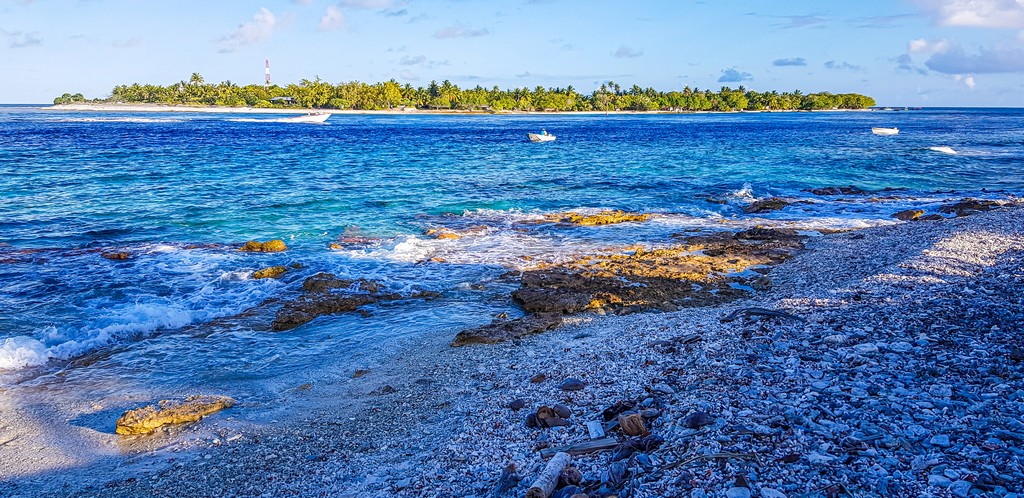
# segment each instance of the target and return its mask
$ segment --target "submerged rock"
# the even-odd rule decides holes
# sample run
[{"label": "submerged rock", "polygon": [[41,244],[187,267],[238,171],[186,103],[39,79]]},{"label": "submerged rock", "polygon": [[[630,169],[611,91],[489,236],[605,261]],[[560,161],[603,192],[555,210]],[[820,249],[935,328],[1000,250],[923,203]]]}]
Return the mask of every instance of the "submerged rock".
[{"label": "submerged rock", "polygon": [[147,434],[164,425],[185,423],[197,421],[206,416],[232,406],[236,402],[232,398],[224,396],[191,396],[182,401],[170,400],[162,400],[156,405],[151,405],[141,408],[127,411],[116,421],[116,433],[124,435]]},{"label": "submerged rock", "polygon": [[562,324],[562,316],[557,313],[538,313],[511,320],[496,320],[489,324],[479,327],[459,332],[450,346],[461,346],[471,344],[490,344],[515,339],[532,334],[550,330]]},{"label": "submerged rock", "polygon": [[631,222],[643,222],[649,220],[652,216],[652,214],[628,212],[617,210],[612,211],[605,211],[590,215],[571,212],[546,215],[545,220],[562,223],[567,223],[584,226],[595,226]]},{"label": "submerged rock", "polygon": [[284,251],[288,248],[283,241],[279,239],[275,239],[265,242],[261,242],[253,240],[245,243],[239,250],[246,252],[280,252]]},{"label": "submerged rock", "polygon": [[127,252],[121,251],[116,252],[105,252],[101,253],[102,257],[109,260],[125,260],[130,259],[131,255]]},{"label": "submerged rock", "polygon": [[869,193],[869,192],[854,186],[828,186],[830,187],[817,188],[806,190],[817,196],[851,195],[864,195]]},{"label": "submerged rock", "polygon": [[942,213],[951,214],[955,213],[957,217],[965,216],[979,212],[988,211],[1003,206],[1003,203],[996,201],[967,198],[959,202],[953,204],[941,206],[938,210]]},{"label": "submerged rock", "polygon": [[303,284],[304,293],[297,299],[287,302],[278,313],[272,324],[272,329],[276,331],[288,330],[304,324],[320,316],[354,311],[363,306],[384,301],[391,301],[408,298],[432,299],[438,297],[438,293],[430,291],[422,291],[406,296],[392,292],[387,292],[379,282],[364,279],[352,280],[341,279],[330,273],[319,273],[307,279]]},{"label": "submerged rock", "polygon": [[284,266],[274,266],[261,269],[254,272],[252,278],[254,279],[277,278],[284,274],[288,269]]}]

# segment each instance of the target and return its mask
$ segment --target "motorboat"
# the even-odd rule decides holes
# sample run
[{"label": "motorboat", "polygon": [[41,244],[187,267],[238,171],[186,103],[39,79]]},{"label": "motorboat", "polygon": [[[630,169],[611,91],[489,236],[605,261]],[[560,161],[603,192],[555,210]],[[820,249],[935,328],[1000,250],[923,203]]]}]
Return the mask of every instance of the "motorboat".
[{"label": "motorboat", "polygon": [[898,128],[873,127],[871,130],[874,135],[878,135],[887,136],[897,135],[899,132]]},{"label": "motorboat", "polygon": [[557,138],[553,135],[545,133],[540,134],[534,133],[528,133],[528,136],[531,142],[548,142],[553,141]]},{"label": "motorboat", "polygon": [[330,113],[320,112],[311,112],[304,115],[295,116],[284,118],[282,119],[286,122],[307,123],[324,123],[331,115]]}]

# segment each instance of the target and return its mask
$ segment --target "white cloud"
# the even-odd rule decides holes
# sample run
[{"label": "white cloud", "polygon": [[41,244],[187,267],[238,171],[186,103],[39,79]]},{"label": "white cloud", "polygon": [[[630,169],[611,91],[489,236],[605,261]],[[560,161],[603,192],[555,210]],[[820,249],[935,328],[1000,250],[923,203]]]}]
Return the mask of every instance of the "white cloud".
[{"label": "white cloud", "polygon": [[908,45],[908,53],[945,53],[950,49],[951,43],[945,39],[929,41],[922,38],[920,39],[911,40]]},{"label": "white cloud", "polygon": [[753,76],[749,73],[740,71],[736,68],[731,68],[722,70],[722,74],[718,81],[719,82],[724,82],[729,83],[736,82],[749,81],[753,80]]},{"label": "white cloud", "polygon": [[407,70],[403,70],[399,75],[400,79],[408,81],[419,81],[419,76],[411,71]]},{"label": "white cloud", "polygon": [[337,3],[342,7],[359,8],[368,9],[379,9],[391,7],[395,2],[391,0],[341,0]]},{"label": "white cloud", "polygon": [[617,58],[634,58],[639,57],[643,55],[643,51],[634,49],[625,45],[621,45],[612,55]]},{"label": "white cloud", "polygon": [[244,23],[227,35],[218,40],[220,47],[220,52],[232,52],[246,45],[250,45],[267,40],[272,34],[276,26],[277,21],[274,15],[266,8],[261,8],[253,17],[251,22]]},{"label": "white cloud", "polygon": [[973,90],[976,85],[973,75],[969,75],[965,76],[961,75],[954,75],[954,81],[959,83],[963,83],[967,87]]},{"label": "white cloud", "polygon": [[344,26],[344,17],[342,12],[338,7],[332,6],[327,6],[325,13],[321,18],[318,25],[318,29],[321,31],[333,31],[342,29]]},{"label": "white cloud", "polygon": [[142,45],[142,39],[137,37],[133,37],[126,40],[120,41],[115,41],[110,44],[116,48],[132,48],[137,47]]},{"label": "white cloud", "polygon": [[312,0],[292,0],[293,3],[300,5],[310,5],[312,2]]},{"label": "white cloud", "polygon": [[400,59],[399,64],[408,66],[420,64],[426,62],[426,58],[423,54],[418,56],[412,57],[408,56],[404,56]]},{"label": "white cloud", "polygon": [[959,46],[953,46],[947,52],[934,54],[925,64],[928,68],[941,73],[950,74],[966,74],[1005,73],[1024,72],[1024,49],[1018,48],[998,47],[990,48],[980,47],[978,54],[968,54]]},{"label": "white cloud", "polygon": [[28,32],[18,31],[10,32],[0,29],[0,35],[7,36],[8,47],[13,49],[20,48],[25,48],[42,45],[43,41],[38,32]]},{"label": "white cloud", "polygon": [[489,32],[486,28],[478,29],[473,29],[466,25],[460,23],[455,25],[439,29],[434,35],[434,38],[443,39],[455,38],[474,37],[483,36],[489,34]]},{"label": "white cloud", "polygon": [[1017,29],[1024,28],[1024,0],[917,0],[918,4],[932,17],[935,23],[944,26],[994,28],[1008,28]]}]

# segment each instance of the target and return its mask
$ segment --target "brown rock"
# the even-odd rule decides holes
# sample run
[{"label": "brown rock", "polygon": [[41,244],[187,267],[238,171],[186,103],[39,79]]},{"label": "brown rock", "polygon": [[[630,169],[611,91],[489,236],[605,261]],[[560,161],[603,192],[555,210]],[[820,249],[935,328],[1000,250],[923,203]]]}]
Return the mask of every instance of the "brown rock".
[{"label": "brown rock", "polygon": [[916,219],[918,220],[915,221],[934,221],[943,220],[946,218],[939,214],[932,214],[930,215],[922,216]]},{"label": "brown rock", "polygon": [[288,248],[283,241],[279,239],[276,239],[265,242],[261,242],[253,240],[245,243],[240,249],[240,251],[251,252],[280,252],[284,251]]},{"label": "brown rock", "polygon": [[274,266],[265,268],[264,268],[253,273],[252,279],[277,278],[284,274],[288,269],[284,266]]},{"label": "brown rock", "polygon": [[630,436],[643,436],[648,434],[642,415],[638,413],[633,413],[626,415],[619,415],[618,418],[619,425],[624,434]]},{"label": "brown rock", "polygon": [[101,257],[111,260],[126,260],[131,258],[130,253],[121,251],[123,252],[105,252],[101,253]]},{"label": "brown rock", "polygon": [[127,411],[116,421],[116,433],[124,435],[143,434],[150,433],[164,425],[198,421],[205,416],[232,406],[235,402],[232,398],[223,396],[190,396],[183,401],[165,400],[159,402],[157,406],[151,405],[141,408]]},{"label": "brown rock", "polygon": [[778,197],[772,197],[770,198],[757,200],[744,208],[744,212],[749,213],[759,213],[780,210],[789,205],[791,202]]},{"label": "brown rock", "polygon": [[371,370],[367,369],[358,369],[353,372],[352,378],[359,378],[371,372]]},{"label": "brown rock", "polygon": [[534,384],[543,383],[546,379],[546,375],[542,373],[539,373],[530,378],[530,382]]},{"label": "brown rock", "polygon": [[958,216],[965,216],[979,212],[991,210],[1002,206],[1003,204],[997,201],[982,200],[967,198],[957,203],[940,207],[939,210],[941,213],[950,214],[954,213]]},{"label": "brown rock", "polygon": [[490,344],[519,338],[524,336],[549,330],[561,325],[562,321],[561,315],[557,313],[536,313],[512,320],[497,320],[487,325],[459,332],[451,344],[453,346],[461,346],[469,344]]},{"label": "brown rock", "polygon": [[306,323],[320,316],[355,311],[363,306],[380,302],[410,298],[431,299],[438,296],[436,292],[424,291],[408,296],[403,296],[398,293],[387,292],[379,282],[364,279],[352,280],[341,279],[330,273],[319,273],[307,279],[303,284],[304,293],[298,298],[285,304],[277,314],[272,324],[272,329],[276,331],[287,330]]},{"label": "brown rock", "polygon": [[919,219],[925,212],[922,210],[905,210],[893,214],[891,217],[902,221],[915,221]]}]

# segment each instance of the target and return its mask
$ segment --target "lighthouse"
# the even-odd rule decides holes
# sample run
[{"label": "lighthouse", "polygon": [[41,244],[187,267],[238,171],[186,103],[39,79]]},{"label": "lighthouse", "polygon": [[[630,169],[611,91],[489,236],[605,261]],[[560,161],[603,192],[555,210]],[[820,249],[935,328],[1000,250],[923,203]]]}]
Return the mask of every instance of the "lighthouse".
[{"label": "lighthouse", "polygon": [[269,87],[271,83],[271,77],[269,59],[268,57],[265,62],[265,87],[269,88]]}]

